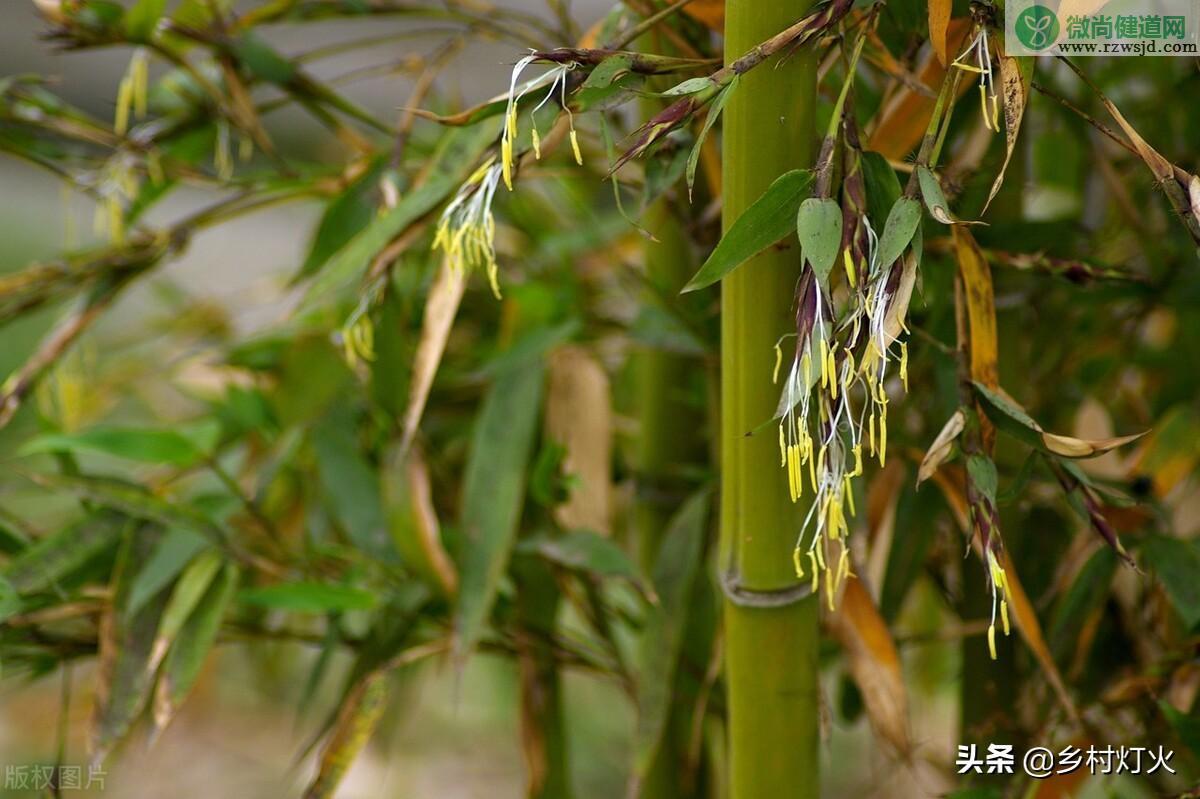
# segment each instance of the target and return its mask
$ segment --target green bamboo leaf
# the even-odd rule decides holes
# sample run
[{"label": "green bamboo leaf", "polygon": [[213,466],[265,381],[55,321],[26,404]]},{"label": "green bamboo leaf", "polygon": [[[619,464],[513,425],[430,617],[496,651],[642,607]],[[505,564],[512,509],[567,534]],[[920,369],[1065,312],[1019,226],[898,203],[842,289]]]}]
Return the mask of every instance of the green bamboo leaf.
[{"label": "green bamboo leaf", "polygon": [[151,37],[158,22],[165,10],[166,0],[138,0],[126,11],[124,22],[126,33],[131,41],[148,41]]},{"label": "green bamboo leaf", "polygon": [[340,782],[355,759],[365,746],[376,727],[387,704],[387,672],[376,671],[370,673],[354,684],[342,701],[330,735],[322,753],[317,774],[304,794],[304,799],[328,799],[333,796]]},{"label": "green bamboo leaf", "polygon": [[525,362],[498,375],[486,395],[476,421],[464,479],[461,515],[461,527],[465,538],[461,564],[459,601],[456,613],[455,652],[461,660],[472,650],[481,635],[514,546],[525,492],[526,470],[530,459],[543,388],[543,366],[540,360]]},{"label": "green bamboo leaf", "polygon": [[1145,560],[1155,571],[1173,605],[1189,631],[1200,629],[1200,580],[1196,579],[1200,572],[1200,553],[1194,543],[1160,535],[1155,535],[1148,538],[1143,546]]},{"label": "green bamboo leaf", "polygon": [[753,256],[794,232],[797,213],[805,193],[812,181],[811,173],[805,170],[792,170],[780,176],[766,190],[742,215],[737,218],[700,269],[684,288],[684,292],[693,291],[716,283]]},{"label": "green bamboo leaf", "polygon": [[368,610],[375,606],[378,598],[375,593],[366,589],[351,586],[311,582],[289,582],[247,589],[240,592],[238,598],[241,603],[261,607],[300,613],[326,613],[334,611]]},{"label": "green bamboo leaf", "polygon": [[176,577],[199,552],[209,545],[205,538],[194,531],[184,528],[175,528],[167,531],[157,544],[152,555],[139,570],[133,581],[129,595],[129,604],[125,610],[130,613],[135,612]]},{"label": "green bamboo leaf", "polygon": [[669,522],[654,568],[653,583],[659,602],[648,613],[639,644],[638,718],[634,746],[635,752],[634,767],[635,779],[640,779],[648,773],[658,751],[671,707],[674,683],[682,646],[685,626],[689,617],[688,604],[703,549],[709,505],[709,493],[703,490],[689,498]]},{"label": "green bamboo leaf", "polygon": [[114,569],[113,595],[100,626],[98,681],[91,737],[95,761],[100,761],[127,735],[149,701],[154,675],[150,662],[156,631],[167,600],[167,592],[163,590],[134,614],[126,611],[136,565],[149,556],[161,534],[153,527],[141,526],[126,537]]},{"label": "green bamboo leaf", "polygon": [[1200,716],[1181,712],[1164,700],[1159,700],[1159,706],[1164,716],[1179,737],[1192,751],[1196,756],[1200,757]]},{"label": "green bamboo leaf", "polygon": [[227,546],[225,531],[199,510],[187,504],[169,501],[153,494],[140,485],[117,479],[85,476],[38,474],[33,477],[37,483],[49,489],[67,492],[123,513],[131,517],[156,522],[167,528],[183,527],[201,534],[217,545]]},{"label": "green bamboo leaf", "polygon": [[1110,547],[1100,547],[1085,563],[1056,607],[1049,631],[1049,641],[1056,660],[1061,664],[1068,663],[1080,637],[1080,631],[1085,629],[1089,617],[1100,610],[1108,593],[1119,562],[1118,557]]},{"label": "green bamboo leaf", "polygon": [[311,441],[316,457],[318,477],[323,496],[333,516],[351,541],[364,552],[380,555],[386,552],[386,526],[377,471],[364,458],[359,446],[355,421],[346,405],[338,404],[312,428]]},{"label": "green bamboo leaf", "polygon": [[726,87],[719,92],[712,102],[707,113],[704,123],[688,156],[686,170],[686,179],[689,197],[691,199],[695,175],[703,144],[709,132],[719,117],[728,99],[736,89],[739,79],[736,75]]},{"label": "green bamboo leaf", "polygon": [[938,177],[927,167],[922,165],[916,168],[921,193],[927,208],[934,219],[943,224],[954,224],[958,221],[950,210]]},{"label": "green bamboo leaf", "polygon": [[882,153],[872,151],[865,151],[860,161],[867,195],[868,214],[874,225],[876,230],[881,230],[890,211],[902,195],[902,187],[894,169]]},{"label": "green bamboo leaf", "polygon": [[889,269],[893,263],[898,260],[912,241],[919,225],[921,214],[921,207],[918,201],[909,197],[900,197],[892,207],[879,240],[877,252],[877,269]]},{"label": "green bamboo leaf", "polygon": [[608,577],[620,578],[641,586],[641,576],[628,554],[610,538],[588,530],[577,530],[559,534],[539,534],[523,539],[517,546],[518,551],[537,555],[559,566],[603,578]]},{"label": "green bamboo leaf", "polygon": [[182,573],[177,581],[160,619],[148,667],[151,672],[156,671],[187,620],[202,599],[223,565],[221,554],[211,550],[197,556]]},{"label": "green bamboo leaf", "polygon": [[980,493],[994,505],[998,484],[998,474],[995,464],[989,456],[973,454],[969,456],[966,461],[967,471],[972,483]]},{"label": "green bamboo leaf", "polygon": [[184,624],[160,669],[160,675],[154,698],[154,721],[156,728],[161,729],[166,725],[195,682],[208,653],[215,642],[222,618],[235,593],[238,577],[238,569],[233,563],[226,563]]},{"label": "green bamboo leaf", "polygon": [[835,263],[840,250],[842,237],[842,210],[835,200],[828,198],[808,198],[801,204],[797,217],[797,232],[802,254],[812,267],[821,285],[827,287],[829,275]]},{"label": "green bamboo leaf", "polygon": [[340,194],[328,203],[315,232],[306,259],[294,279],[299,280],[310,276],[320,269],[329,259],[369,224],[376,215],[377,205],[376,195],[385,160],[381,158],[375,160],[369,168]]},{"label": "green bamboo leaf", "polygon": [[20,454],[25,455],[53,452],[79,453],[84,452],[100,453],[143,462],[167,464],[182,467],[190,466],[203,458],[203,453],[186,437],[176,431],[132,428],[98,427],[74,433],[58,433],[41,435],[27,442],[20,450]]},{"label": "green bamboo leaf", "polygon": [[279,53],[260,37],[247,31],[232,42],[231,48],[234,55],[254,76],[262,80],[279,85],[287,85],[296,75],[296,67],[291,61]]},{"label": "green bamboo leaf", "polygon": [[10,617],[20,611],[22,603],[16,589],[11,582],[3,577],[0,577],[0,623],[2,623]]},{"label": "green bamboo leaf", "polygon": [[110,549],[118,539],[126,521],[116,513],[100,512],[77,521],[42,539],[21,553],[9,564],[3,575],[18,593],[28,594],[46,590],[102,552]]}]

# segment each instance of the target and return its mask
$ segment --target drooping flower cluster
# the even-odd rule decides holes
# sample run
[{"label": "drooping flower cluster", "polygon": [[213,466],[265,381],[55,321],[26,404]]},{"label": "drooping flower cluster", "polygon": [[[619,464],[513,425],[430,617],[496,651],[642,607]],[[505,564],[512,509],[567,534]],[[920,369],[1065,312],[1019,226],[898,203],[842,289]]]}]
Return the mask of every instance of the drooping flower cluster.
[{"label": "drooping flower cluster", "polygon": [[491,205],[501,179],[509,190],[513,190],[513,178],[517,160],[518,113],[520,101],[528,93],[538,88],[548,86],[545,96],[529,112],[532,149],[536,158],[541,157],[541,139],[536,125],[535,114],[556,96],[567,115],[569,126],[569,137],[575,161],[582,165],[582,157],[572,115],[567,102],[568,75],[575,66],[573,62],[557,65],[534,79],[518,84],[522,72],[540,56],[533,54],[518,60],[512,72],[500,141],[499,161],[493,156],[480,166],[460,187],[441,215],[432,247],[444,251],[450,267],[462,270],[483,266],[494,295],[500,297],[495,241],[496,224]]},{"label": "drooping flower cluster", "polygon": [[462,270],[483,266],[493,293],[499,298],[498,268],[495,250],[495,220],[491,207],[504,168],[491,157],[465,181],[441,215],[433,243],[433,250],[442,249],[451,267]]},{"label": "drooping flower cluster", "polygon": [[963,52],[953,63],[954,67],[979,75],[979,90],[982,113],[985,124],[990,130],[1000,132],[999,115],[999,99],[995,89],[995,83],[986,27],[981,25],[977,34]]},{"label": "drooping flower cluster", "polygon": [[518,86],[518,81],[522,72],[541,56],[535,53],[518,60],[512,72],[503,128],[501,136],[501,161],[505,185],[510,191],[514,188],[512,180],[516,164],[515,144],[518,133],[518,109],[521,100],[528,92],[550,84],[542,100],[529,111],[531,143],[535,158],[541,159],[541,142],[535,116],[538,111],[557,95],[562,109],[566,112],[569,126],[569,138],[575,160],[581,166],[583,161],[574,124],[574,118],[567,101],[568,76],[577,64],[570,62],[557,65],[541,75]]},{"label": "drooping flower cluster", "polygon": [[831,294],[816,281],[811,270],[802,277],[798,301],[796,350],[782,389],[779,432],[782,465],[786,468],[791,499],[796,502],[804,495],[806,478],[815,496],[800,531],[794,555],[797,576],[806,577],[806,558],[815,592],[824,571],[827,602],[831,608],[840,584],[851,572],[848,546],[849,518],[855,515],[852,480],[863,473],[864,452],[886,464],[888,394],[884,387],[892,364],[897,363],[900,380],[907,391],[907,344],[899,339],[907,303],[904,259],[886,267],[877,262],[875,232],[864,214],[861,219],[866,245],[863,259],[856,260],[849,247],[843,248],[842,259],[846,272],[844,311],[838,316]]}]

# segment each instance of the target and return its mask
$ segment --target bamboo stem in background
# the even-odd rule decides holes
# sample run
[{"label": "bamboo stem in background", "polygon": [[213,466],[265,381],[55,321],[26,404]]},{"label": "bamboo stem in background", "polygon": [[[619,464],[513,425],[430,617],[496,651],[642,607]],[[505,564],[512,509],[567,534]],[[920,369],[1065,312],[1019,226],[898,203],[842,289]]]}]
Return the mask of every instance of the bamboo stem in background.
[{"label": "bamboo stem in background", "polygon": [[[682,467],[704,453],[698,446],[704,439],[697,435],[698,420],[696,410],[688,406],[686,391],[690,375],[698,366],[696,359],[658,348],[645,347],[638,351],[632,363],[638,431],[634,454],[638,480],[638,492],[633,510],[639,560],[644,573],[651,574],[670,518],[683,501]],[[642,215],[642,224],[657,240],[643,242],[643,260],[647,285],[641,300],[648,306],[659,305],[664,297],[680,300],[678,293],[694,271],[695,264],[687,234],[668,196],[656,199]],[[640,788],[640,799],[677,799],[686,795],[683,774],[688,739],[688,715],[695,698],[681,693],[682,680],[676,679],[675,700],[658,753]],[[648,119],[661,110],[664,101],[649,97],[641,102],[641,114]],[[655,53],[670,49],[652,33],[642,39]]]},{"label": "bamboo stem in background", "polygon": [[[794,328],[792,302],[800,264],[796,248],[768,250],[747,262],[722,281],[721,573],[725,584],[726,675],[731,799],[771,799],[818,796],[818,768],[817,599],[788,597],[799,592],[791,554],[800,528],[802,504],[791,503],[774,433],[745,435],[774,415],[779,389],[771,383],[776,340]],[[725,109],[723,151],[723,222],[726,229],[782,172],[811,166],[814,141],[815,59],[803,51],[781,64],[768,64],[745,75]],[[810,4],[805,0],[729,0],[726,6],[725,49],[727,62],[801,18]],[[750,606],[767,604],[769,594],[779,603],[776,607]],[[732,599],[731,583],[737,586],[740,599]]]}]

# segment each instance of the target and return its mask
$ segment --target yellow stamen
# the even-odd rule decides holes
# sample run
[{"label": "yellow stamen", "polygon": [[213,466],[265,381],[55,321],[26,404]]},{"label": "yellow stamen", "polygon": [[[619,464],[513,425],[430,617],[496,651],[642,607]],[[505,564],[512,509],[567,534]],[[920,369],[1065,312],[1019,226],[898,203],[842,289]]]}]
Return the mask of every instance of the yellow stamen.
[{"label": "yellow stamen", "polygon": [[573,127],[570,131],[569,136],[575,160],[578,165],[583,166],[583,160],[576,131]]},{"label": "yellow stamen", "polygon": [[995,626],[993,622],[988,629],[988,640],[989,652],[992,660],[997,660],[997,654],[995,638]]},{"label": "yellow stamen", "polygon": [[854,266],[849,248],[843,249],[844,259],[844,264],[848,282],[851,288],[856,288],[856,270]]},{"label": "yellow stamen", "polygon": [[900,369],[900,375],[903,387],[906,393],[908,392],[908,357],[907,342],[902,342],[900,346],[901,350]]},{"label": "yellow stamen", "polygon": [[531,135],[532,145],[536,159],[540,160],[541,151],[540,150],[540,137],[536,127],[531,129]]},{"label": "yellow stamen", "polygon": [[778,375],[782,362],[783,353],[780,344],[777,342],[774,347],[775,355],[775,362],[772,379],[772,384],[777,384]]},{"label": "yellow stamen", "polygon": [[1001,600],[1000,606],[1004,632],[1006,636],[1010,635],[1010,627],[1007,602],[1006,600]]},{"label": "yellow stamen", "polygon": [[797,578],[800,579],[804,578],[805,574],[802,564],[801,550],[799,546],[796,546],[793,551],[793,561]]}]

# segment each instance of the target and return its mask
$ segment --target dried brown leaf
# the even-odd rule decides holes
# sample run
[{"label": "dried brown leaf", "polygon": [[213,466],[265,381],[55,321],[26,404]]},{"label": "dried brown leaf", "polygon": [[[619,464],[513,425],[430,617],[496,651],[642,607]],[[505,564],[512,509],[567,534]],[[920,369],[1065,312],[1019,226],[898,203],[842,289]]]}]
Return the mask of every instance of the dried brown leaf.
[{"label": "dried brown leaf", "polygon": [[954,441],[963,430],[965,423],[965,415],[960,408],[950,417],[929,448],[919,467],[917,481],[918,485],[933,475],[950,454]]},{"label": "dried brown leaf", "polygon": [[410,447],[421,419],[465,286],[465,276],[462,270],[456,269],[444,260],[431,287],[425,306],[421,335],[415,353],[410,393],[403,420],[401,449],[406,450]]},{"label": "dried brown leaf", "polygon": [[907,692],[903,681],[897,649],[886,624],[861,581],[851,578],[847,581],[838,609],[829,615],[830,630],[841,644],[846,654],[848,668],[863,697],[869,720],[877,736],[890,744],[903,757],[911,751],[911,741]]},{"label": "dried brown leaf", "polygon": [[[1016,57],[1001,55],[999,64],[1001,77],[1004,113],[1006,145],[1004,160],[990,190],[981,215],[985,212],[1001,188],[1006,172],[1014,151],[1030,90],[1032,71],[1032,58],[1024,63]],[[1023,63],[1030,64],[1024,70]]]}]

